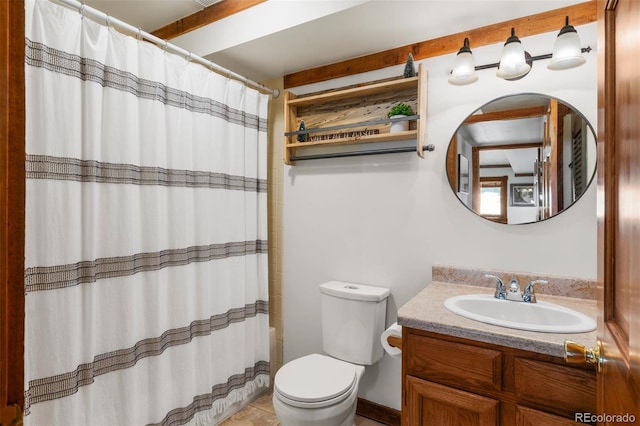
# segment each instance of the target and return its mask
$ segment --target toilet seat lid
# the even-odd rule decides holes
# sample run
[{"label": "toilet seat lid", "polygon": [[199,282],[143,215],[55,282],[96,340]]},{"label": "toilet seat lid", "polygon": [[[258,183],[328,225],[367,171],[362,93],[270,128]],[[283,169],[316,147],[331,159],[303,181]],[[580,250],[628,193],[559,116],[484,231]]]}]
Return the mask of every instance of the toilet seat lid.
[{"label": "toilet seat lid", "polygon": [[275,377],[274,386],[279,393],[292,400],[307,403],[324,401],[335,398],[351,389],[356,377],[356,368],[352,364],[319,354],[312,354],[290,361],[279,369]]}]

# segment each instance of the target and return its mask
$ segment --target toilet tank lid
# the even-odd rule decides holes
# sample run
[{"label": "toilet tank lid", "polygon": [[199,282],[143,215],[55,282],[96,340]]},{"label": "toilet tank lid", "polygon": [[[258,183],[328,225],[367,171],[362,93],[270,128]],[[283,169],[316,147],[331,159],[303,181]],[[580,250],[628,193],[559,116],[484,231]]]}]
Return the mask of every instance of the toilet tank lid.
[{"label": "toilet tank lid", "polygon": [[320,285],[320,290],[322,293],[341,298],[366,301],[383,301],[390,293],[390,289],[386,288],[366,285],[339,281],[330,281]]}]

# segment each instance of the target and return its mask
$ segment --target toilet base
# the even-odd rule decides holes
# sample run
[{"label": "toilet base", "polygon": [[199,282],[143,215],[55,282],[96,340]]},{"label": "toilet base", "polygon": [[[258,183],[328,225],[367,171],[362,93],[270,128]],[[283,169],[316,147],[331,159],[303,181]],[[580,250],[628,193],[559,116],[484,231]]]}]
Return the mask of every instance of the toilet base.
[{"label": "toilet base", "polygon": [[357,392],[355,392],[346,399],[337,404],[320,408],[304,408],[296,407],[283,403],[274,392],[273,397],[273,404],[275,412],[282,426],[354,426],[355,417],[357,402]]}]

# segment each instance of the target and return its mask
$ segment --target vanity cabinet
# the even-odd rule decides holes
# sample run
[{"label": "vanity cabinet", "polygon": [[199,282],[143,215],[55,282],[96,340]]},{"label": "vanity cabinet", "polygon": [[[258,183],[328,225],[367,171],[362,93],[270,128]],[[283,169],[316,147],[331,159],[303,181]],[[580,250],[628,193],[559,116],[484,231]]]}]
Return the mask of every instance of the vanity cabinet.
[{"label": "vanity cabinet", "polygon": [[[427,94],[427,72],[420,63],[416,77],[398,78],[343,88],[299,97],[290,92],[285,92],[284,128],[285,126],[284,159],[285,164],[294,164],[297,151],[303,148],[331,147],[372,143],[416,140],[416,151],[420,157],[424,157],[423,146],[426,140]],[[387,113],[391,107],[401,102],[412,106],[415,116],[410,122],[409,130],[391,133]],[[308,131],[305,141],[299,141],[297,132],[301,121],[305,122],[304,130]]]},{"label": "vanity cabinet", "polygon": [[450,425],[579,425],[574,420],[574,413],[596,413],[596,374],[592,367],[567,365],[562,358],[409,328],[403,327],[402,349],[403,353],[403,391],[402,426],[432,425],[436,426]]}]

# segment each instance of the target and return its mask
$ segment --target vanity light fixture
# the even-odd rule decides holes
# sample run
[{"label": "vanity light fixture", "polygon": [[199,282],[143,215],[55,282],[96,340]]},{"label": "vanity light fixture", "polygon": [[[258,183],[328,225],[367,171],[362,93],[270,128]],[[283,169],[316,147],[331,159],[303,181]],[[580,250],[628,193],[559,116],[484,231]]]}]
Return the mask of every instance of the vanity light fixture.
[{"label": "vanity light fixture", "polygon": [[457,85],[465,85],[470,84],[478,80],[478,77],[475,71],[475,65],[472,53],[469,46],[469,39],[465,37],[463,46],[459,50],[455,60],[451,75],[448,80],[450,84]]},{"label": "vanity light fixture", "polygon": [[564,70],[576,67],[586,63],[586,58],[581,54],[592,51],[591,47],[580,48],[580,39],[574,27],[569,24],[568,15],[565,19],[565,25],[560,31],[557,37],[552,54],[545,54],[533,57],[525,51],[520,40],[515,33],[515,29],[511,28],[511,35],[506,41],[503,48],[500,62],[484,65],[475,66],[473,56],[469,44],[469,39],[465,37],[463,46],[458,51],[448,82],[453,85],[464,85],[471,84],[479,79],[475,71],[492,68],[498,68],[495,76],[510,81],[521,79],[530,72],[534,60],[552,59],[546,68],[553,70]]},{"label": "vanity light fixture", "polygon": [[565,26],[561,29],[555,42],[551,61],[546,67],[551,70],[564,70],[580,66],[586,62],[586,58],[583,58],[580,39],[574,27],[569,24],[569,16],[565,17]]},{"label": "vanity light fixture", "polygon": [[520,78],[529,73],[531,66],[526,60],[524,49],[519,39],[515,34],[515,29],[511,28],[511,35],[506,41],[503,48],[499,65],[496,76],[507,80],[512,80]]}]

